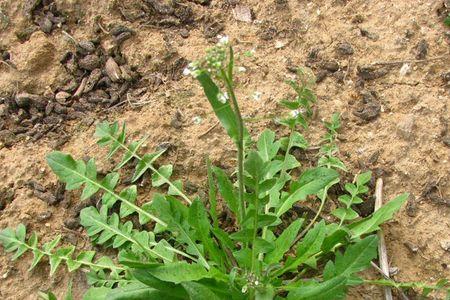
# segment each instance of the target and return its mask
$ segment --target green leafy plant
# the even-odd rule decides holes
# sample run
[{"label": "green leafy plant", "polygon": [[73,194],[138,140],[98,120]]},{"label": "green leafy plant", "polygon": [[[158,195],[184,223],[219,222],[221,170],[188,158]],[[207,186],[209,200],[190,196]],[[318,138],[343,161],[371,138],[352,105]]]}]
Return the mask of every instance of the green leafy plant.
[{"label": "green leafy plant", "polygon": [[448,26],[449,28],[450,26],[450,14],[445,18],[444,23],[444,24]]},{"label": "green leafy plant", "polygon": [[[266,129],[253,142],[243,121],[236,96],[233,77],[234,61],[233,51],[226,41],[210,49],[205,59],[190,65],[186,72],[192,74],[200,83],[210,104],[223,127],[235,144],[237,151],[236,177],[207,161],[207,184],[209,191],[207,200],[187,195],[180,180],[172,179],[173,168],[171,164],[159,165],[156,160],[163,155],[164,150],[141,155],[141,147],[146,138],[132,142],[127,138],[125,125],[103,122],[98,124],[95,133],[99,145],[109,148],[108,158],[121,153],[121,161],[112,171],[104,176],[98,175],[95,160],[77,160],[68,154],[53,152],[47,156],[48,165],[69,190],[81,189],[81,201],[97,195],[101,198],[101,209],[92,206],[83,209],[80,214],[81,224],[94,245],[118,250],[115,261],[106,256],[96,259],[94,251],[83,251],[74,256],[74,246],[56,248],[60,237],[40,247],[35,233],[28,238],[24,224],[15,229],[7,228],[0,233],[0,241],[7,252],[14,252],[13,260],[30,251],[35,255],[30,269],[34,267],[46,256],[50,264],[52,276],[62,262],[66,264],[69,272],[82,268],[89,271],[87,278],[92,287],[85,293],[85,299],[343,299],[348,287],[366,283],[404,287],[418,287],[429,290],[447,288],[446,283],[433,287],[398,283],[388,280],[366,281],[357,274],[370,267],[371,261],[377,257],[377,231],[380,225],[390,219],[407,199],[407,194],[400,195],[366,218],[362,218],[352,209],[352,205],[362,202],[360,195],[368,192],[367,184],[371,176],[370,171],[356,176],[355,181],[344,186],[348,193],[337,198],[342,205],[330,213],[341,221],[333,224],[321,218],[325,202],[334,196],[329,193],[330,188],[341,180],[338,170],[345,171],[345,165],[337,157],[336,140],[340,124],[337,113],[325,124],[326,132],[316,168],[304,168],[292,153],[294,147],[304,151],[310,146],[300,131],[306,130],[316,98],[313,92],[313,82],[307,71],[299,70],[299,81],[289,81],[296,94],[295,99],[282,101],[281,105],[290,110],[289,117],[277,121],[289,129],[289,136],[278,139],[273,131]],[[151,173],[151,186],[158,191],[151,199],[137,201],[138,189],[137,183],[146,172]],[[290,213],[299,205],[320,200],[320,208],[313,218],[301,217],[293,219]],[[219,201],[228,209],[234,221],[233,227],[224,227],[219,220]],[[130,184],[121,183],[119,171],[124,168],[135,168]],[[143,229],[137,229],[129,219],[131,215],[136,215]],[[55,295],[47,293],[49,299]]]}]

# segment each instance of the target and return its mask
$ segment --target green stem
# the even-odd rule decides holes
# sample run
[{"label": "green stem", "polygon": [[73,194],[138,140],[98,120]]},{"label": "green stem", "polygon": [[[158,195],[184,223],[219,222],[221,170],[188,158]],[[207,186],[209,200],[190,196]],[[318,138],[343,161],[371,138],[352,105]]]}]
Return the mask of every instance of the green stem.
[{"label": "green stem", "polygon": [[429,285],[421,282],[396,282],[392,280],[382,279],[384,280],[373,280],[363,279],[364,283],[385,286],[389,286],[394,287],[399,289],[404,288],[416,288],[434,290],[448,290],[448,292],[450,292],[449,288],[444,286],[444,287]]},{"label": "green stem", "polygon": [[244,123],[242,117],[234,90],[232,79],[228,77],[224,70],[222,68],[221,73],[224,80],[227,90],[230,95],[230,97],[236,117],[238,128],[238,140],[236,141],[237,145],[238,154],[237,158],[238,162],[238,194],[240,209],[240,219],[241,223],[244,219],[246,209],[244,199],[244,143]]},{"label": "green stem", "polygon": [[294,246],[309,230],[314,224],[322,211],[325,203],[326,201],[326,197],[323,199],[321,199],[321,203],[319,208],[317,212],[314,217],[304,230],[297,236],[293,243]]},{"label": "green stem", "polygon": [[[84,179],[85,182],[89,182],[89,183],[110,194],[117,199],[125,203],[130,207],[134,209],[137,212],[141,214],[145,215],[152,220],[153,220],[166,228],[167,224],[166,223],[155,216],[142,209],[142,208],[136,205],[113,191],[104,186],[100,183],[89,178],[83,174],[75,170],[68,168],[67,167],[63,165],[58,163],[58,165],[62,168],[69,170],[69,171],[74,173],[78,176]],[[57,163],[56,160],[55,163]]]},{"label": "green stem", "polygon": [[[150,163],[146,162],[145,163],[146,167],[147,167],[153,172],[157,175],[176,192],[176,194],[180,195],[188,204],[192,204],[192,200],[190,199],[177,187],[167,178],[156,169]],[[111,135],[107,135],[118,144],[127,152],[133,156],[135,158],[140,161],[142,161],[142,158],[134,151],[128,148],[128,146],[123,143],[113,136]]]},{"label": "green stem", "polygon": [[[120,230],[108,225],[107,223],[100,222],[94,218],[91,218],[91,221],[95,222],[98,226],[104,228],[113,233],[121,237],[126,240],[127,240],[136,245],[146,252],[162,259],[163,260],[168,260],[168,259],[157,252],[153,250],[147,246],[142,244],[137,240],[127,235],[120,231]],[[172,247],[169,247],[165,246],[166,249],[173,251],[173,249],[169,249]],[[187,255],[182,255],[184,256],[188,255],[186,254]]]},{"label": "green stem", "polygon": [[256,252],[256,248],[255,246],[257,234],[258,215],[259,203],[259,185],[257,182],[255,189],[255,197],[256,195],[255,204],[254,224],[253,233],[251,254],[252,252],[251,260],[252,258],[251,265],[251,272],[257,276],[258,279],[259,273],[259,261]]},{"label": "green stem", "polygon": [[35,248],[29,245],[28,244],[17,239],[10,239],[15,242],[20,244],[30,250],[44,255],[48,257],[55,257],[55,256],[62,260],[67,261],[70,259],[72,261],[79,264],[91,267],[103,269],[108,269],[112,271],[124,271],[125,269],[121,267],[108,265],[103,265],[90,262],[86,261],[79,261],[70,257],[63,256],[59,256],[55,253],[44,251],[38,248]]},{"label": "green stem", "polygon": [[[346,205],[347,211],[350,208],[354,200],[354,199],[357,195],[358,194],[353,195],[352,193],[351,196],[351,201],[350,199],[349,204]],[[344,215],[342,218],[339,223],[338,228],[340,228],[343,224],[343,223],[345,220],[347,213],[346,211]]]}]

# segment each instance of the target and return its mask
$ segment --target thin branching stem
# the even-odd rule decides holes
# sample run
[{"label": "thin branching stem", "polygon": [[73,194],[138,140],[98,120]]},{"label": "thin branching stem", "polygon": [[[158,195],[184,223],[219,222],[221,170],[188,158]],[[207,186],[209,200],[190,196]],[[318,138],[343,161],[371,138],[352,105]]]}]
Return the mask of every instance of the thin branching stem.
[{"label": "thin branching stem", "polygon": [[17,239],[9,239],[17,243],[18,243],[22,246],[25,246],[27,249],[32,251],[36,253],[42,254],[48,257],[57,257],[62,260],[66,261],[71,260],[72,262],[87,266],[91,268],[110,269],[108,270],[119,272],[126,270],[123,268],[118,266],[104,265],[90,262],[81,260],[80,261],[66,256],[60,256],[56,253],[53,253],[39,249],[39,248],[28,245],[28,244]]},{"label": "thin branching stem", "polygon": [[[100,183],[95,180],[93,180],[89,178],[83,174],[75,170],[70,169],[70,171],[74,173],[78,176],[82,178],[85,182],[89,182],[89,184],[93,185],[102,190],[110,194],[117,199],[125,203],[130,207],[134,209],[135,211],[144,215],[158,223],[162,226],[166,227],[167,225],[166,223],[155,216],[149,213],[140,207],[131,202],[130,201],[104,186]],[[62,167],[67,169],[67,167],[61,164],[58,164]]]},{"label": "thin branching stem", "polygon": [[[162,174],[155,168],[154,168],[152,164],[145,162],[146,167],[147,167],[153,172],[161,178],[167,184],[181,197],[189,204],[192,204],[192,200],[187,196],[177,187],[167,178]],[[120,147],[130,154],[135,158],[140,161],[143,161],[141,157],[134,151],[131,150],[127,145],[123,143],[115,137],[109,134],[107,135],[115,142],[120,145]]]},{"label": "thin branching stem", "polygon": [[258,223],[259,195],[259,185],[258,182],[255,186],[255,207],[254,222],[253,227],[254,225],[253,232],[252,243],[252,247],[251,254],[252,252],[251,271],[252,273],[258,276],[259,274],[259,261],[257,256],[256,249],[255,245],[257,236]]}]

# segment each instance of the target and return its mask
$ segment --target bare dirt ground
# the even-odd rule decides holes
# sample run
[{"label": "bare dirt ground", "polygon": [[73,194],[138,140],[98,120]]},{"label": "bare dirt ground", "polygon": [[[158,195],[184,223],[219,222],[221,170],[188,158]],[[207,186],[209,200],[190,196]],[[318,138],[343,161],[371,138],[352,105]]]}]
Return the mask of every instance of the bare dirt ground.
[{"label": "bare dirt ground", "polygon": [[[205,193],[205,156],[209,155],[214,163],[230,169],[234,164],[235,151],[220,126],[212,128],[216,121],[196,82],[181,75],[188,61],[200,58],[208,47],[217,42],[217,34],[228,34],[238,54],[238,95],[251,132],[255,137],[265,126],[274,129],[280,136],[285,133],[266,115],[282,113],[277,102],[290,93],[284,81],[294,76],[296,67],[309,66],[317,76],[317,114],[308,134],[313,142],[324,132],[320,123],[334,112],[341,112],[343,125],[340,136],[340,155],[353,174],[369,169],[385,180],[385,200],[405,191],[412,193],[409,201],[392,222],[384,226],[394,280],[434,282],[441,278],[450,278],[450,132],[448,127],[450,99],[450,31],[442,23],[449,1],[421,0],[370,1],[358,0],[323,0],[313,1],[291,0],[200,0],[186,1],[126,0],[122,1],[90,0],[0,0],[0,142],[0,228],[25,223],[29,231],[37,231],[44,242],[61,233],[64,242],[74,244],[79,248],[91,247],[79,226],[77,215],[82,206],[74,193],[64,193],[45,162],[45,155],[54,148],[69,152],[78,157],[93,156],[98,158],[103,168],[108,168],[108,161],[103,161],[92,137],[96,122],[104,119],[125,121],[132,136],[150,135],[147,145],[149,151],[160,145],[171,146],[164,159],[174,164],[177,176],[191,183],[191,193]],[[75,295],[78,300],[87,286],[83,273],[68,274],[62,269],[52,278],[48,277],[49,268],[43,263],[32,272],[27,272],[31,256],[13,262],[2,251],[0,255],[0,299],[36,299],[37,290],[51,289],[59,296],[63,295],[69,280],[73,279]],[[382,294],[376,286],[351,291],[351,299],[382,299]]]}]

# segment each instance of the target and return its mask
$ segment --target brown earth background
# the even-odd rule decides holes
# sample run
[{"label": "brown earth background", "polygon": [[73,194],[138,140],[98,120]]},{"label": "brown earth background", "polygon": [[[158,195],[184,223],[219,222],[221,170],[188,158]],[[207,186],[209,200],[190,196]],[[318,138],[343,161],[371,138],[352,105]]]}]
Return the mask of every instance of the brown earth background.
[{"label": "brown earth background", "polygon": [[[150,135],[145,145],[149,152],[157,147],[170,147],[161,161],[174,164],[175,176],[188,183],[188,193],[205,195],[205,156],[209,155],[213,163],[232,171],[235,161],[235,150],[216,120],[198,84],[181,74],[187,62],[203,57],[206,49],[216,43],[220,34],[229,36],[237,54],[237,93],[251,134],[255,137],[265,128],[274,129],[279,137],[287,133],[267,115],[282,115],[283,109],[276,103],[292,93],[284,82],[295,77],[296,67],[310,67],[317,76],[315,116],[306,135],[314,146],[324,132],[321,121],[329,118],[333,112],[340,112],[343,125],[339,137],[340,157],[352,171],[343,177],[351,181],[353,174],[369,169],[385,181],[385,202],[401,192],[411,192],[408,204],[384,227],[392,273],[395,280],[433,283],[442,278],[450,278],[450,134],[448,130],[450,97],[450,30],[442,21],[450,10],[450,1],[416,0],[324,0],[318,1],[286,0],[201,0],[185,1],[127,0],[120,1],[92,0],[0,0],[0,228],[25,223],[29,232],[36,231],[44,242],[61,233],[63,243],[71,243],[82,249],[91,247],[79,224],[78,213],[82,207],[75,193],[64,192],[45,162],[45,155],[53,149],[71,153],[77,158],[96,157],[102,170],[108,170],[113,164],[106,160],[92,137],[96,123],[102,120],[125,120],[131,137]],[[37,290],[50,289],[62,298],[69,280],[73,280],[76,299],[80,298],[87,286],[83,272],[68,274],[62,267],[53,278],[48,277],[49,268],[44,262],[31,272],[26,272],[31,260],[31,253],[16,262],[0,251],[0,299],[36,299]],[[350,299],[382,299],[381,288],[368,286],[350,291]],[[306,166],[317,160],[316,153],[299,153]]]}]

